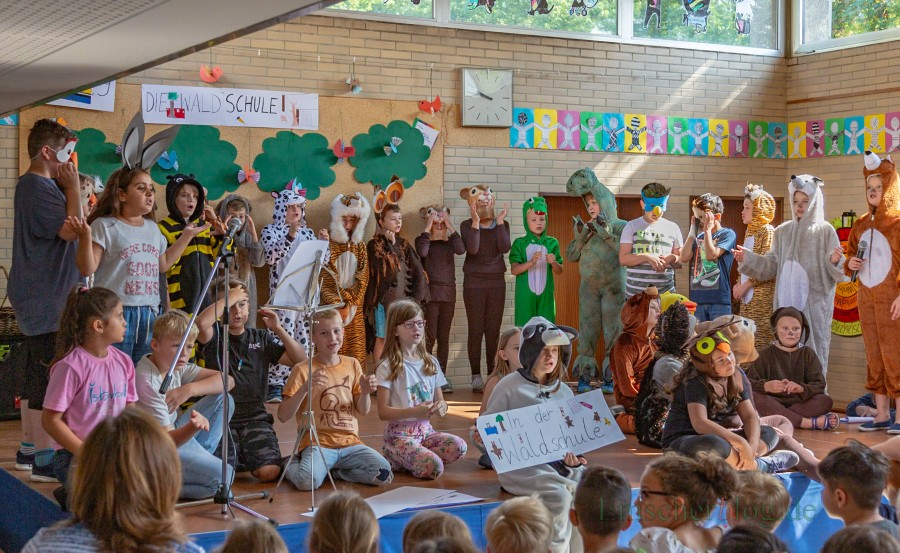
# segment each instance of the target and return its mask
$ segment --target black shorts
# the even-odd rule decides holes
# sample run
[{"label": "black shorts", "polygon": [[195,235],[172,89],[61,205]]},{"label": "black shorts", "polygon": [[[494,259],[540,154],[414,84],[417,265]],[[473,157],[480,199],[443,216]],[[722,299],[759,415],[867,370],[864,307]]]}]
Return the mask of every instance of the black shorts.
[{"label": "black shorts", "polygon": [[22,399],[28,400],[28,409],[41,410],[49,381],[50,362],[53,360],[57,333],[55,332],[30,337],[21,344],[22,355],[17,356],[18,370],[21,374],[22,390]]},{"label": "black shorts", "polygon": [[[280,466],[283,460],[278,441],[271,421],[263,420],[254,420],[243,422],[231,422],[230,426],[232,443],[229,449],[229,461],[235,468],[235,472],[252,471],[268,465]],[[232,457],[236,450],[237,454],[236,464]]]}]

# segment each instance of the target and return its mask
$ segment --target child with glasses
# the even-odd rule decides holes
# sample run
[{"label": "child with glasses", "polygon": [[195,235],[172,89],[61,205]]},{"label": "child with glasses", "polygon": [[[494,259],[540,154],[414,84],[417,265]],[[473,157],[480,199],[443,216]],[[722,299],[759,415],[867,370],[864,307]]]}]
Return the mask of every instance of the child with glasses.
[{"label": "child with glasses", "polygon": [[435,431],[430,422],[432,416],[444,417],[449,409],[440,388],[447,382],[436,359],[427,352],[424,340],[425,332],[424,314],[419,304],[410,300],[397,300],[387,309],[385,343],[382,358],[376,369],[378,414],[380,419],[389,422],[384,432],[384,453],[394,471],[405,470],[417,478],[436,479],[443,473],[444,465],[455,462],[466,455],[467,443],[456,435]]}]

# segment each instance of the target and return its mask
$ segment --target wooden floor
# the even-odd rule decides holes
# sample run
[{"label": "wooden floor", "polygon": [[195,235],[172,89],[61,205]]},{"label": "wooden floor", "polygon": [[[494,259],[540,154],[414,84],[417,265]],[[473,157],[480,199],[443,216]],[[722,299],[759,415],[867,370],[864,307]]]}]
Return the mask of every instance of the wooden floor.
[{"label": "wooden floor", "polygon": [[[336,481],[338,488],[352,488],[364,496],[370,496],[392,488],[409,485],[457,490],[490,501],[502,500],[511,496],[501,491],[495,473],[477,466],[478,451],[470,445],[470,451],[464,459],[447,467],[445,474],[436,481],[422,481],[405,474],[397,474],[392,484],[386,488],[377,488]],[[587,454],[589,464],[602,464],[617,468],[637,487],[644,468],[649,461],[660,455],[659,451],[639,445],[632,435],[624,441]],[[271,504],[268,500],[253,499],[242,502],[248,507],[275,519],[282,524],[311,520],[301,515],[310,508],[311,496],[310,492],[301,492],[285,481]],[[437,429],[454,433],[468,440],[468,429],[477,415],[481,397],[467,389],[458,389],[451,395],[446,396],[451,409],[446,417],[433,422]],[[851,437],[868,444],[874,444],[886,439],[885,433],[864,433],[845,425],[835,432],[823,432],[799,430],[794,435],[820,458]],[[52,498],[51,491],[57,484],[40,484],[27,482],[28,473],[14,471],[14,460],[20,437],[20,423],[16,421],[0,422],[0,466],[21,478],[37,491]],[[231,518],[221,516],[220,506],[210,504],[182,509],[186,530],[195,533],[228,529]],[[382,444],[382,424],[374,410],[360,422],[360,433],[365,443],[379,450]],[[274,484],[263,485],[246,473],[237,475],[233,488],[236,496],[266,490],[272,492]],[[296,438],[296,426],[293,422],[284,424],[276,422],[275,428],[284,454],[288,453]],[[327,482],[316,495],[318,503],[331,490]],[[274,413],[274,406],[268,405],[269,410]],[[612,396],[607,396],[608,402],[612,402]]]}]

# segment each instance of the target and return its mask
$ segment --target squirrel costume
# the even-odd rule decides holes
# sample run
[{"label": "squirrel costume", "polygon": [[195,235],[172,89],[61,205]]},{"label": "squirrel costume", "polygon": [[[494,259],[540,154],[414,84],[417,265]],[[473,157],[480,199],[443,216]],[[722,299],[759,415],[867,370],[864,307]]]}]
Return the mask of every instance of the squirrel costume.
[{"label": "squirrel costume", "polygon": [[[749,184],[745,188],[745,200],[752,202],[752,217],[746,229],[743,247],[758,255],[764,255],[771,250],[775,230],[771,223],[774,218],[776,207],[775,199],[759,185]],[[773,310],[775,279],[760,281],[740,274],[740,283],[749,282],[751,287],[741,297],[740,315],[754,320],[758,330],[755,339],[755,348],[760,349],[772,343],[774,336],[769,320]]]}]

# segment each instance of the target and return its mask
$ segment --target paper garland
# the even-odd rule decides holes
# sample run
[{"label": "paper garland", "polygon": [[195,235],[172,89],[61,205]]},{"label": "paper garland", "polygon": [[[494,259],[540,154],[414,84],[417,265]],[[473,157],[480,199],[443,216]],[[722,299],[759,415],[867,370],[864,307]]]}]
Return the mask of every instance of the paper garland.
[{"label": "paper garland", "polygon": [[862,154],[866,150],[881,153],[900,151],[900,111],[868,115],[792,122],[788,123],[740,119],[691,118],[629,113],[613,113],[516,107],[513,112],[513,123],[509,133],[510,148],[610,152],[635,154],[774,159],[791,159]]}]

